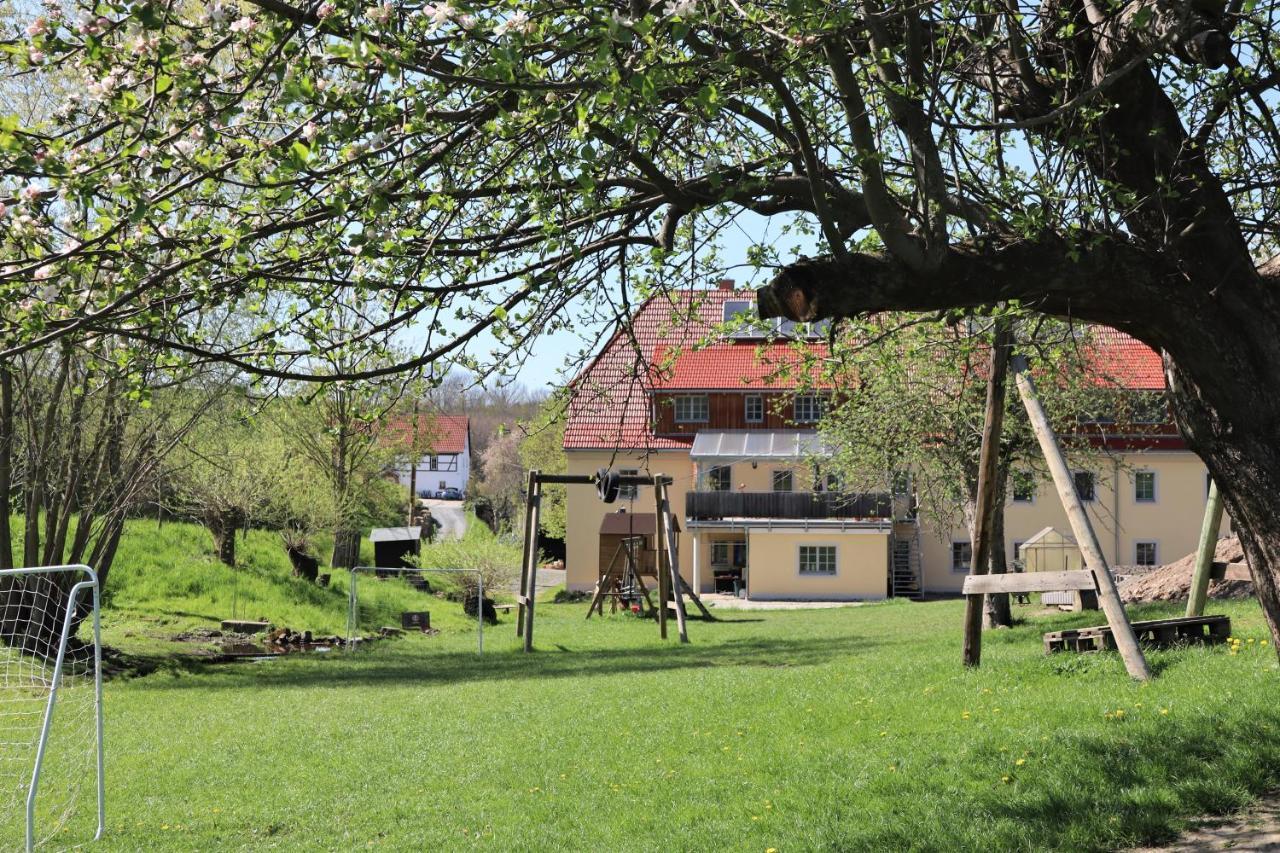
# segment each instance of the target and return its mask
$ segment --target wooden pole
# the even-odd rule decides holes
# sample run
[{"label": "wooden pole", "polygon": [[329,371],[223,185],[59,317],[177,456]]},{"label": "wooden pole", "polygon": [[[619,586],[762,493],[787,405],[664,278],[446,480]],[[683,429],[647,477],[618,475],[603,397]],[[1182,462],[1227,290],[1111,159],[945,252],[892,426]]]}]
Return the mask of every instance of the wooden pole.
[{"label": "wooden pole", "polygon": [[536,579],[540,516],[541,491],[542,485],[539,478],[533,477],[533,497],[531,503],[531,512],[529,537],[530,547],[527,565],[526,621],[524,635],[524,649],[526,653],[533,651],[533,637],[536,596]]},{"label": "wooden pole", "polygon": [[517,628],[517,638],[522,637],[524,633],[528,579],[528,569],[530,557],[532,529],[531,524],[533,509],[534,491],[538,476],[538,470],[530,470],[527,485],[526,498],[524,536],[517,600],[518,607]]},{"label": "wooden pole", "polygon": [[668,636],[667,623],[667,603],[670,592],[669,587],[669,578],[666,568],[665,526],[662,522],[663,503],[662,498],[662,487],[659,482],[655,487],[655,556],[656,570],[658,577],[658,619],[661,638],[665,640]]},{"label": "wooden pole", "polygon": [[1093,573],[1098,586],[1099,598],[1128,673],[1135,679],[1146,681],[1152,677],[1119,595],[1112,576],[1087,514],[1076,493],[1074,481],[1022,357],[1014,361],[1015,381],[1074,534],[1087,566]]},{"label": "wooden pole", "polygon": [[1223,514],[1223,502],[1215,481],[1211,479],[1198,547],[1197,558],[1189,594],[1186,616],[1194,617],[1203,615],[1212,565]]},{"label": "wooden pole", "polygon": [[674,529],[670,523],[671,517],[665,479],[662,475],[656,475],[655,480],[658,493],[659,514],[656,521],[662,526],[665,552],[676,614],[680,643],[689,643],[686,615],[674,539]]},{"label": "wooden pole", "polygon": [[411,456],[407,526],[413,526],[417,507],[417,497],[416,490],[419,455],[419,402],[415,400],[413,406],[413,423],[411,437]]},{"label": "wooden pole", "polygon": [[[1011,328],[1007,320],[997,320],[990,356],[990,371],[986,392],[986,408],[981,442],[971,558],[970,575],[986,575],[991,551],[992,518],[997,510],[995,503],[999,465],[999,452],[1004,416],[1009,355],[1013,340]],[[977,667],[980,663],[984,595],[979,594],[966,596],[963,649],[963,661],[966,666]]]}]

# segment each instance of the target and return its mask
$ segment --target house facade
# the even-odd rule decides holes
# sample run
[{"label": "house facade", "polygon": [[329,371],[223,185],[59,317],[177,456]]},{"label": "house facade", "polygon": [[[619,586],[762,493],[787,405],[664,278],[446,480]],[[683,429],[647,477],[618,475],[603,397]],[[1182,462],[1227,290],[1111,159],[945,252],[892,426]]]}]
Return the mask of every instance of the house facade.
[{"label": "house facade", "polygon": [[[813,367],[790,342],[776,342],[751,332],[732,332],[706,343],[714,327],[754,308],[753,293],[723,286],[713,290],[689,290],[650,299],[574,381],[564,444],[570,473],[591,474],[604,467],[623,473],[663,474],[673,480],[668,494],[679,521],[677,558],[682,576],[700,592],[733,592],[760,600],[873,600],[893,596],[959,593],[969,566],[969,532],[962,528],[941,535],[920,521],[907,494],[846,494],[821,464],[824,448],[816,427],[833,392],[810,375],[799,393],[800,377]],[[1098,430],[1097,442],[1107,453],[1091,453],[1077,471],[1077,485],[1111,564],[1156,564],[1179,557],[1195,548],[1207,493],[1207,470],[1181,441],[1171,424],[1158,424],[1131,436]],[[643,516],[654,512],[653,488],[624,489],[617,503],[603,504],[592,490],[570,488],[567,493],[566,584],[572,590],[591,590],[611,558],[605,537],[629,529],[651,548]],[[1022,545],[1050,527],[1069,534],[1068,522],[1051,483],[1023,479],[1010,488],[1005,520],[1006,554],[1015,559]],[[1159,355],[1137,341],[1108,330],[1104,338],[1111,374],[1133,391],[1160,392],[1164,387]],[[820,360],[826,349],[817,333],[806,349]],[[804,332],[780,323],[783,335]]]},{"label": "house facade", "polygon": [[[416,426],[413,416],[398,417],[387,424],[388,431],[400,446],[421,448],[421,454],[410,454],[410,459],[396,466],[393,471],[397,481],[405,488],[412,486],[419,495],[434,496],[437,492],[454,487],[466,495],[471,471],[471,445],[469,417],[464,415],[443,415],[422,413],[417,416]],[[417,455],[416,465],[411,459]]]}]

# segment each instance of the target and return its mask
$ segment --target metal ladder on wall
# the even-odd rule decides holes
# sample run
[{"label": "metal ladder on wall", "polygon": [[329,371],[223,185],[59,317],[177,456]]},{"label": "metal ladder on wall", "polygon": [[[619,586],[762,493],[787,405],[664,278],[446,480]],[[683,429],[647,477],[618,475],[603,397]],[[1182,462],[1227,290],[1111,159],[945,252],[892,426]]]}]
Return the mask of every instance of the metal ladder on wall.
[{"label": "metal ladder on wall", "polygon": [[923,598],[921,557],[920,552],[921,547],[918,521],[914,520],[895,522],[892,540],[892,553],[890,583],[890,597],[904,597],[919,601]]}]

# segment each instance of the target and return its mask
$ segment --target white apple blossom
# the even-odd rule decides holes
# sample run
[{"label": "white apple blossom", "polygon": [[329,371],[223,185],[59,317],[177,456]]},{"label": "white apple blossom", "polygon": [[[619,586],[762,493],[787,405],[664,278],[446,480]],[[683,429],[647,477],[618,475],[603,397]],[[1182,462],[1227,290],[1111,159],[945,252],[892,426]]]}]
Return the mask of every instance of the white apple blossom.
[{"label": "white apple blossom", "polygon": [[32,65],[42,65],[46,58],[46,52],[39,50],[33,49],[29,51],[28,58]]},{"label": "white apple blossom", "polygon": [[37,200],[41,193],[40,188],[34,184],[30,184],[23,188],[20,194],[22,199],[29,202]]},{"label": "white apple blossom", "polygon": [[429,3],[422,7],[421,14],[428,18],[432,29],[437,29],[450,21],[456,13],[456,10],[447,2],[433,4]]},{"label": "white apple blossom", "polygon": [[46,280],[52,276],[54,269],[51,265],[46,264],[40,267],[35,271],[34,276],[35,280]]},{"label": "white apple blossom", "polygon": [[525,35],[532,31],[533,25],[527,13],[522,10],[518,10],[494,27],[494,31],[497,36],[504,36],[510,33]]},{"label": "white apple blossom", "polygon": [[368,18],[374,22],[381,25],[385,25],[390,22],[394,14],[394,8],[389,4],[384,4],[371,9],[367,14]]},{"label": "white apple blossom", "polygon": [[319,132],[319,126],[314,122],[309,122],[302,128],[302,136],[309,142],[313,141]]},{"label": "white apple blossom", "polygon": [[696,8],[697,4],[696,0],[667,0],[663,9],[667,15],[674,17],[689,17],[696,13]]},{"label": "white apple blossom", "polygon": [[248,16],[244,16],[230,24],[230,31],[236,33],[251,33],[257,26],[257,22],[252,18]]},{"label": "white apple blossom", "polygon": [[45,302],[51,302],[56,300],[60,294],[60,289],[57,285],[51,284],[43,288],[39,293],[39,298]]},{"label": "white apple blossom", "polygon": [[610,19],[612,24],[619,27],[628,28],[632,27],[634,23],[632,19],[623,15],[616,9],[612,9],[610,13]]},{"label": "white apple blossom", "polygon": [[187,139],[181,139],[174,142],[172,146],[176,152],[183,156],[189,156],[196,150],[196,144],[193,140]]},{"label": "white apple blossom", "polygon": [[476,24],[477,20],[472,14],[462,14],[457,16],[456,20],[460,27],[461,27],[465,30],[473,29]]},{"label": "white apple blossom", "polygon": [[26,28],[27,35],[34,38],[49,32],[49,22],[43,15],[35,19]]},{"label": "white apple blossom", "polygon": [[323,20],[333,14],[336,10],[335,4],[331,2],[324,2],[316,10],[316,15],[318,18]]}]

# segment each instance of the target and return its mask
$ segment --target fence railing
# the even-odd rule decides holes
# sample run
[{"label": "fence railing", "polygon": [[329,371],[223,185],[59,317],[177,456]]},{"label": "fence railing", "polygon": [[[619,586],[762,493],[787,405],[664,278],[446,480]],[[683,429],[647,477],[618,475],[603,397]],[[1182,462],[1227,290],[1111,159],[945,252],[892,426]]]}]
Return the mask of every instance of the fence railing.
[{"label": "fence railing", "polygon": [[893,514],[893,501],[888,493],[847,494],[836,492],[763,492],[709,491],[686,493],[685,516],[691,520],[715,520],[729,518],[818,519],[892,518]]}]

